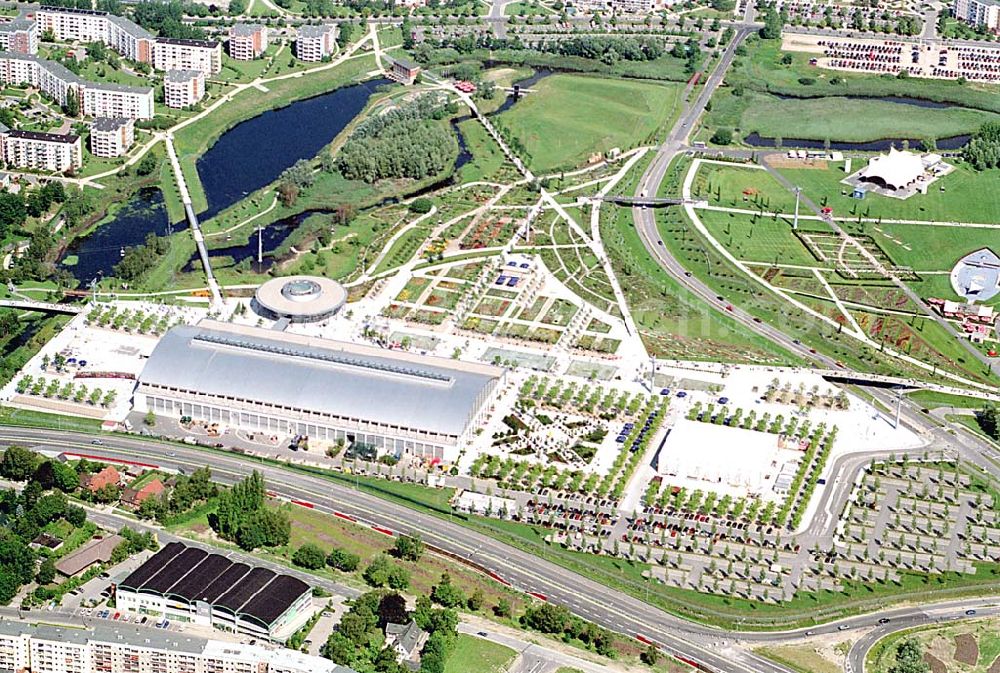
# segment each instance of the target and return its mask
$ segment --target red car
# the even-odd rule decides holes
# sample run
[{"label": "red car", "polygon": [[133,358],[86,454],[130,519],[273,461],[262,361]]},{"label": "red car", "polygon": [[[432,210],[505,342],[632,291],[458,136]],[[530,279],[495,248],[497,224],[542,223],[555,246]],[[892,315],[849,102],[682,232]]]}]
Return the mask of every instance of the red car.
[{"label": "red car", "polygon": [[729,303],[726,307],[726,310],[730,312],[732,312],[734,311],[734,307],[730,304]]}]

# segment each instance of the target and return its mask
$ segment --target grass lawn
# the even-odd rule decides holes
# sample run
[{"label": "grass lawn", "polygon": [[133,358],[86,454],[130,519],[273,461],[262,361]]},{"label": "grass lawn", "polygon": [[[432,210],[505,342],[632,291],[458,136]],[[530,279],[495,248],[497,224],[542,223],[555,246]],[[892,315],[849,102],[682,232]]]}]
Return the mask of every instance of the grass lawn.
[{"label": "grass lawn", "polygon": [[868,224],[866,231],[872,233],[879,244],[897,264],[909,266],[918,271],[950,271],[960,258],[991,243],[1000,250],[1000,233],[993,229],[948,227],[902,224],[882,224],[876,228]]},{"label": "grass lawn", "polygon": [[[903,641],[912,638],[920,643],[924,652],[932,654],[946,666],[948,671],[961,671],[965,673],[987,673],[997,656],[1000,656],[1000,636],[996,635],[1000,627],[1000,620],[994,618],[963,621],[959,624],[951,626],[926,627],[897,632],[890,635],[877,642],[869,652],[865,664],[865,670],[871,673],[889,673],[895,663],[895,650],[897,645]],[[970,636],[975,639],[978,650],[978,660],[974,666],[955,660],[957,636]]]},{"label": "grass lawn", "polygon": [[962,108],[938,109],[922,108],[914,105],[869,99],[855,99],[838,96],[803,99],[786,99],[749,91],[742,99],[734,96],[734,101],[741,101],[742,113],[734,127],[744,136],[752,132],[768,137],[860,142],[891,138],[943,138],[975,132],[983,123],[1000,118],[996,114],[978,110]]},{"label": "grass lawn", "polygon": [[800,673],[840,673],[842,668],[816,652],[812,647],[804,646],[761,647],[755,650],[756,654],[784,665],[791,669]]},{"label": "grass lawn", "polygon": [[931,409],[941,407],[949,407],[981,409],[983,405],[983,401],[976,398],[949,394],[926,390],[918,390],[908,394],[909,398],[926,408]]},{"label": "grass lawn", "polygon": [[463,634],[459,634],[456,641],[455,649],[448,658],[444,669],[445,673],[499,673],[504,670],[515,657],[517,652],[509,648],[480,638]]},{"label": "grass lawn", "polygon": [[506,161],[503,152],[478,121],[468,120],[458,124],[458,128],[465,141],[466,147],[472,155],[472,159],[461,168],[457,177],[457,181],[462,184],[466,183],[493,179]]},{"label": "grass lawn", "polygon": [[528,163],[537,171],[550,171],[562,167],[574,167],[584,163],[591,154],[618,147],[624,150],[645,142],[660,128],[672,122],[679,112],[682,86],[675,84],[617,80],[606,78],[564,74],[557,74],[545,78],[534,87],[534,91],[498,118],[522,143],[530,156]]},{"label": "grass lawn", "polygon": [[715,239],[729,250],[736,258],[745,261],[813,266],[820,264],[794,234],[789,223],[783,218],[774,219],[770,217],[755,218],[750,215],[712,211],[699,211],[698,216]]},{"label": "grass lawn", "polygon": [[[840,182],[845,176],[842,164],[832,165],[829,170],[807,169],[781,169],[781,173],[798,186],[819,205],[832,207],[836,216],[857,216],[903,220],[984,223],[995,223],[1000,209],[1000,191],[994,188],[1000,181],[1000,169],[978,172],[959,162],[955,171],[932,184],[925,195],[918,194],[904,200],[870,194],[862,201],[851,198],[848,187]],[[859,170],[864,165],[860,160],[854,160],[851,171]],[[948,229],[944,235],[951,236],[955,231]],[[795,202],[789,192],[789,201]],[[981,239],[985,234],[980,230]]]},{"label": "grass lawn", "polygon": [[[794,212],[794,195],[790,192],[768,171],[747,166],[712,164],[702,163],[699,168],[692,185],[693,196],[707,200],[709,205],[713,206],[786,213]],[[804,209],[800,209],[800,213],[807,214]]]}]

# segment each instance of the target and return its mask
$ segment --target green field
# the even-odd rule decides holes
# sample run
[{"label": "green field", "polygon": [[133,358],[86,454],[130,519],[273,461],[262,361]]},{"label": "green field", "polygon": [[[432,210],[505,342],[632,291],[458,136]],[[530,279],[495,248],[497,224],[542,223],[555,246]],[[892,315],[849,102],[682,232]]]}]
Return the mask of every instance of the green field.
[{"label": "green field", "polygon": [[767,647],[755,649],[755,653],[784,665],[798,673],[840,673],[842,669],[831,661],[819,654],[812,648],[804,645],[798,646],[787,646]]},{"label": "green field", "polygon": [[741,103],[742,112],[734,126],[743,137],[752,132],[768,137],[860,142],[891,138],[943,138],[975,132],[983,123],[1000,118],[997,114],[964,108],[938,109],[923,108],[914,105],[884,101],[851,99],[840,96],[804,99],[783,99],[764,94],[748,92],[744,97],[731,99]]},{"label": "green field", "polygon": [[[930,185],[926,195],[918,194],[904,200],[870,194],[862,201],[852,199],[847,186],[839,183],[845,176],[841,164],[831,164],[830,170],[800,169],[780,169],[792,183],[801,186],[805,194],[821,205],[833,207],[835,216],[857,216],[905,220],[983,223],[996,223],[1000,207],[1000,191],[995,188],[1000,182],[1000,170],[976,171],[960,163],[953,172]],[[862,168],[861,160],[854,160],[851,171]]]},{"label": "green field", "polygon": [[[715,239],[742,261],[775,264],[783,264],[809,266],[817,266],[818,262],[801,241],[794,235],[790,223],[783,218],[757,217],[750,215],[701,210],[698,214],[700,219]],[[809,222],[804,224],[823,226],[822,224]]]},{"label": "green field", "polygon": [[501,673],[516,656],[516,652],[510,648],[479,638],[459,633],[454,650],[448,658],[444,669],[445,673]]},{"label": "green field", "polygon": [[578,166],[586,161],[591,154],[618,147],[624,150],[648,141],[658,129],[672,123],[679,112],[682,88],[679,84],[616,80],[605,78],[563,74],[557,74],[545,78],[532,88],[536,91],[528,94],[512,108],[499,117],[500,123],[522,142],[530,156],[528,163],[536,171],[547,171]]},{"label": "green field", "polygon": [[933,391],[919,390],[908,394],[909,398],[927,408],[931,409],[939,407],[949,407],[979,409],[983,407],[983,401],[977,398],[946,394]]}]

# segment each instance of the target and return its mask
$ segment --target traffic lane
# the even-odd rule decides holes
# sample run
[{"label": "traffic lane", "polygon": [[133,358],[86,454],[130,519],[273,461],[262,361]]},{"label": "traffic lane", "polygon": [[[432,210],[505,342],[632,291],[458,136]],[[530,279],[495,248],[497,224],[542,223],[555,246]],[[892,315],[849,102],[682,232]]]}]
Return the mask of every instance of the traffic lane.
[{"label": "traffic lane", "polygon": [[[682,620],[629,596],[572,573],[559,566],[460,526],[322,479],[263,464],[240,462],[224,454],[206,453],[187,447],[169,447],[169,456],[162,458],[168,447],[147,444],[131,438],[108,438],[102,445],[75,443],[65,440],[69,433],[32,430],[15,432],[12,437],[9,429],[0,430],[0,441],[22,441],[22,435],[29,434],[32,440],[60,450],[75,451],[112,459],[155,461],[165,467],[193,469],[207,464],[213,471],[213,478],[229,484],[245,476],[249,468],[258,469],[277,494],[328,513],[340,512],[366,523],[375,515],[379,524],[407,534],[419,534],[429,543],[488,568],[519,589],[541,595],[600,625],[630,637],[642,634],[673,655],[695,660],[723,673],[786,672],[785,667],[773,666],[752,655],[735,659],[721,657],[700,643],[705,637],[718,638],[723,632]],[[681,638],[676,633],[684,633],[687,639]]]}]

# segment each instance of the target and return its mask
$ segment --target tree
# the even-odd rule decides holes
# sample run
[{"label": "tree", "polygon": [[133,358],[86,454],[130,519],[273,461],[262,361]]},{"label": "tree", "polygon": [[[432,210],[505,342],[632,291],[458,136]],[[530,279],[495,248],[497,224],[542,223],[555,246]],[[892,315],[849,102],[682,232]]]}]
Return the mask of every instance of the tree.
[{"label": "tree", "polygon": [[326,559],[326,555],[324,551],[316,545],[311,543],[306,543],[299,547],[294,553],[292,557],[292,564],[312,570],[316,570],[321,568],[325,565]]},{"label": "tree", "polygon": [[977,422],[981,428],[986,434],[995,439],[1000,439],[1000,427],[998,427],[998,412],[996,404],[986,404],[980,411],[976,413],[976,418]]},{"label": "tree", "polygon": [[781,16],[772,4],[765,9],[764,16],[764,26],[760,29],[759,34],[762,39],[780,39],[783,23]]},{"label": "tree", "polygon": [[407,589],[409,582],[409,574],[404,568],[393,562],[391,558],[384,554],[380,554],[372,560],[363,573],[363,579],[370,585],[374,587],[387,587],[398,590]]},{"label": "tree", "polygon": [[711,142],[718,145],[731,145],[733,138],[733,130],[726,128],[719,128],[718,127],[711,138]]},{"label": "tree", "polygon": [[412,536],[404,535],[396,538],[394,550],[397,557],[401,559],[416,562],[421,558],[424,550],[424,544],[419,536]]},{"label": "tree", "polygon": [[335,547],[329,554],[326,559],[327,565],[343,572],[354,572],[359,566],[361,558],[357,555]]},{"label": "tree", "polygon": [[157,168],[159,164],[159,159],[151,153],[147,152],[136,167],[136,173],[141,176],[151,175]]},{"label": "tree", "polygon": [[440,583],[432,587],[431,596],[432,601],[441,605],[446,608],[455,608],[464,604],[466,600],[464,593],[457,587],[452,584],[448,573],[442,574]]},{"label": "tree", "polygon": [[86,511],[81,507],[73,505],[68,505],[64,514],[64,519],[72,526],[76,528],[83,526],[86,522]]},{"label": "tree", "polygon": [[12,481],[26,481],[34,472],[37,458],[34,453],[24,448],[17,445],[12,445],[4,452],[3,457],[0,461],[0,475]]},{"label": "tree", "polygon": [[971,164],[976,170],[983,170],[1000,167],[1000,122],[991,121],[986,123],[976,132],[963,149],[963,158]]},{"label": "tree", "polygon": [[922,649],[920,642],[914,638],[910,638],[897,645],[895,653],[895,663],[889,669],[889,673],[928,673],[930,666],[924,661]]},{"label": "tree", "polygon": [[41,585],[51,584],[55,579],[56,575],[56,571],[54,558],[48,556],[42,563],[39,568],[35,578],[36,582]]},{"label": "tree", "polygon": [[466,606],[470,611],[476,612],[480,610],[484,604],[485,598],[481,590],[477,589],[468,599]]},{"label": "tree", "polygon": [[75,88],[69,88],[66,93],[65,102],[63,105],[63,109],[66,115],[74,118],[80,116],[80,102]]},{"label": "tree", "polygon": [[143,421],[146,426],[152,427],[156,425],[156,417],[154,412],[150,409],[146,414]]},{"label": "tree", "polygon": [[656,647],[649,645],[640,655],[641,661],[647,665],[652,667],[656,666],[660,658],[660,654]]},{"label": "tree", "polygon": [[512,609],[509,601],[505,598],[501,598],[494,607],[493,610],[494,615],[501,618],[506,618],[512,616]]},{"label": "tree", "polygon": [[545,602],[537,606],[529,607],[525,612],[523,619],[526,626],[546,634],[558,634],[563,632],[570,620],[570,613],[565,607]]}]

